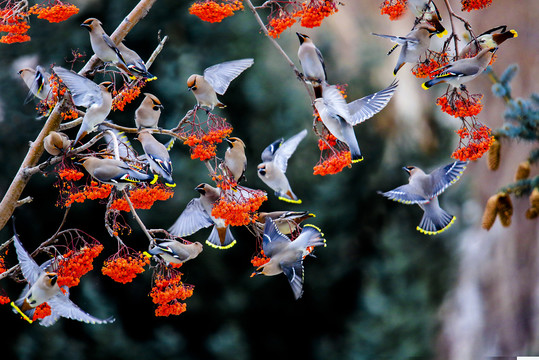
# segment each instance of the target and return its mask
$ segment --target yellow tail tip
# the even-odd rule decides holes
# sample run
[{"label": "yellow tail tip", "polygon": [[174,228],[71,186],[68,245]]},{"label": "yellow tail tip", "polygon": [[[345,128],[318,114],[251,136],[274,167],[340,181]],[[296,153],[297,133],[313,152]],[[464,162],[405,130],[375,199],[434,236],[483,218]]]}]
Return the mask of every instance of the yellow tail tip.
[{"label": "yellow tail tip", "polygon": [[18,313],[22,316],[22,318],[31,324],[33,323],[33,319],[32,321],[27,315],[23,313],[17,305],[13,302],[10,303],[10,304],[17,312]]},{"label": "yellow tail tip", "polygon": [[456,216],[453,216],[452,220],[443,228],[439,230],[435,231],[428,231],[423,229],[418,226],[415,229],[422,233],[428,235],[436,235],[441,233],[448,229],[455,221],[456,220]]},{"label": "yellow tail tip", "polygon": [[145,251],[144,250],[143,255],[146,256],[148,258],[152,258],[152,255]]},{"label": "yellow tail tip", "polygon": [[166,183],[164,184],[168,187],[173,187],[171,188],[176,187],[176,184],[174,183]]},{"label": "yellow tail tip", "polygon": [[158,179],[158,175],[156,174],[154,174],[154,177],[150,183],[152,185],[156,183]]},{"label": "yellow tail tip", "polygon": [[352,163],[358,163],[364,160],[364,158],[362,155],[361,158],[353,160],[352,159]]},{"label": "yellow tail tip", "polygon": [[290,199],[280,196],[279,195],[278,199],[289,203],[300,204],[302,203],[302,200],[300,199],[296,200]]},{"label": "yellow tail tip", "polygon": [[151,78],[146,78],[145,81],[148,82],[153,81],[158,79],[156,78],[158,77],[154,76]]},{"label": "yellow tail tip", "polygon": [[234,246],[236,244],[236,240],[232,241],[230,244],[222,246],[223,245],[217,245],[213,243],[208,240],[206,240],[206,244],[210,246],[211,247],[221,250],[225,250],[230,248]]},{"label": "yellow tail tip", "polygon": [[518,34],[516,30],[513,29],[509,31],[514,35],[512,36],[516,38],[517,36],[518,38]]}]

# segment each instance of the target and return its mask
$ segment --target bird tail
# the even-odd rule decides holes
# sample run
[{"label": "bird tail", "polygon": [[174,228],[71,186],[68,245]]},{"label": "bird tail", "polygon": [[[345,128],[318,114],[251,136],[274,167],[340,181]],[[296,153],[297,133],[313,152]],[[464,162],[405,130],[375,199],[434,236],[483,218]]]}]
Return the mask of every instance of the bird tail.
[{"label": "bird tail", "polygon": [[216,226],[214,226],[206,242],[210,246],[222,250],[230,248],[236,244],[236,241],[233,236],[228,225],[226,228],[219,228]]},{"label": "bird tail", "polygon": [[440,233],[444,231],[452,225],[456,218],[456,217],[448,213],[437,205],[428,206],[430,203],[424,205],[424,214],[420,223],[417,230],[425,234],[430,235],[435,235]]},{"label": "bird tail", "polygon": [[281,192],[277,192],[275,193],[279,200],[291,203],[297,204],[301,204],[302,202],[302,200],[297,197],[291,190],[289,190],[285,193]]},{"label": "bird tail", "polygon": [[309,247],[323,246],[326,247],[326,241],[323,237],[324,235],[320,229],[314,225],[310,224],[306,224],[303,228],[302,234],[306,234],[306,246]]},{"label": "bird tail", "polygon": [[427,90],[431,87],[439,83],[442,83],[446,81],[443,77],[437,77],[425,82],[421,85],[423,89]]},{"label": "bird tail", "polygon": [[24,297],[21,297],[21,298],[15,301],[10,303],[13,309],[12,309],[14,313],[16,313],[20,314],[23,318],[24,319],[30,323],[33,323],[32,319],[35,311],[35,308],[29,308],[28,306],[24,306],[28,304],[27,303]]}]

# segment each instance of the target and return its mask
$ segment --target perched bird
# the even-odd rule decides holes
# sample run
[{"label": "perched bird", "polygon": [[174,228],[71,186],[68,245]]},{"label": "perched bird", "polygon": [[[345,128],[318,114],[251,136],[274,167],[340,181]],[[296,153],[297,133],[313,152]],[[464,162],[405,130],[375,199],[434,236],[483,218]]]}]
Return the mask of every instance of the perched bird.
[{"label": "perched bird", "polygon": [[13,239],[22,274],[29,285],[22,293],[20,298],[11,304],[15,312],[20,313],[30,324],[36,307],[44,303],[48,304],[51,310],[51,314],[44,318],[40,319],[40,325],[45,326],[49,326],[53,324],[61,317],[93,324],[104,324],[113,322],[114,318],[110,318],[102,320],[90,315],[83,311],[69,299],[68,287],[59,288],[58,283],[58,274],[54,272],[47,272],[34,261],[22,245],[16,233]]},{"label": "perched bird", "polygon": [[322,84],[327,82],[327,75],[325,65],[322,54],[312,41],[309,36],[302,34],[296,32],[300,43],[298,50],[298,56],[303,72],[305,79],[311,82],[315,93],[315,98],[319,98],[322,97]]},{"label": "perched bird", "polygon": [[63,153],[67,152],[71,144],[71,142],[66,134],[60,132],[52,131],[44,138],[43,143],[45,149],[50,155],[55,156],[59,155]]},{"label": "perched bird", "polygon": [[69,89],[74,105],[81,106],[86,108],[86,112],[84,116],[80,127],[73,144],[76,145],[83,137],[97,129],[97,125],[105,121],[111,110],[112,104],[112,96],[111,92],[113,88],[112,82],[103,82],[98,85],[92,81],[84,77],[73,72],[60,67],[53,67],[54,71]]},{"label": "perched bird", "polygon": [[161,177],[165,180],[165,186],[174,187],[176,186],[172,177],[173,168],[169,153],[164,145],[155,139],[147,129],[139,132],[137,139],[141,143],[152,171],[153,172]]},{"label": "perched bird", "polygon": [[211,111],[216,106],[222,108],[226,106],[217,99],[217,94],[222,95],[225,93],[230,83],[245,70],[254,64],[254,59],[243,59],[225,62],[206,68],[203,75],[194,74],[189,77],[187,81],[188,90],[192,91],[197,101],[198,106],[207,108]]},{"label": "perched bird", "polygon": [[105,63],[112,63],[125,72],[129,72],[127,65],[120,51],[117,46],[105,32],[100,21],[95,18],[87,18],[80,26],[85,28],[89,31],[91,47],[97,57]]},{"label": "perched bird", "polygon": [[38,65],[36,69],[26,68],[19,70],[18,73],[21,77],[29,89],[29,92],[25,100],[25,104],[29,102],[33,97],[37,97],[38,99],[43,100],[47,98],[51,90],[49,83],[50,74],[45,71]]},{"label": "perched bird", "polygon": [[264,149],[261,156],[262,162],[257,167],[257,172],[260,179],[268,186],[275,191],[275,195],[281,200],[294,203],[301,203],[301,200],[293,193],[288,180],[285,174],[286,172],[288,160],[295,151],[299,144],[307,134],[307,130],[305,129],[286,141],[282,138],[274,142]]},{"label": "perched bird", "polygon": [[210,246],[221,249],[226,249],[232,247],[236,242],[229,228],[223,219],[213,217],[211,213],[214,203],[220,199],[220,189],[216,188],[204,183],[198,185],[195,189],[200,193],[200,197],[192,200],[188,203],[185,209],[168,231],[172,234],[179,237],[187,236],[192,234],[203,228],[209,227],[213,225],[212,231],[206,242]]},{"label": "perched bird", "polygon": [[420,23],[410,32],[404,37],[400,36],[384,35],[372,33],[374,35],[387,38],[396,43],[397,43],[388,53],[389,56],[400,44],[402,47],[397,63],[392,74],[396,75],[400,68],[406,63],[418,63],[421,57],[425,54],[429,47],[431,37],[437,32],[436,28],[426,23]]},{"label": "perched bird", "polygon": [[139,172],[131,167],[126,163],[120,160],[106,158],[102,159],[95,157],[86,157],[82,163],[82,165],[93,178],[103,183],[114,185],[120,191],[130,184],[142,182],[150,182],[150,184],[156,183],[158,176],[154,176],[149,174]]},{"label": "perched bird", "polygon": [[237,183],[238,182],[245,178],[245,172],[247,165],[247,159],[245,153],[245,146],[244,142],[240,139],[236,137],[225,138],[229,145],[229,148],[225,151],[224,166],[228,172],[234,179]]},{"label": "perched bird", "polygon": [[280,232],[286,235],[288,235],[294,232],[299,228],[299,224],[308,218],[315,217],[314,214],[307,211],[276,211],[272,212],[259,212],[254,224],[257,233],[260,233],[260,237],[263,235],[265,223],[267,218],[271,218],[274,222]]},{"label": "perched bird", "polygon": [[456,60],[440,68],[444,70],[434,78],[422,84],[422,88],[426,90],[439,83],[447,83],[454,87],[461,87],[462,89],[464,83],[472,80],[478,76],[485,70],[497,48],[484,48],[475,57]]},{"label": "perched bird", "polygon": [[[476,55],[480,50],[488,48],[496,48],[502,43],[508,39],[518,37],[517,31],[513,29],[506,31],[505,30],[500,33],[492,33],[495,29],[499,29],[501,27],[498,27],[487,31],[480,35],[476,38],[472,40],[460,51],[459,56],[461,58],[472,57]],[[501,26],[504,28],[506,26]]]},{"label": "perched bird", "polygon": [[380,194],[392,200],[406,204],[418,204],[425,211],[417,230],[425,234],[434,235],[446,230],[454,222],[455,217],[442,209],[439,205],[438,196],[459,179],[466,167],[467,162],[458,161],[441,167],[426,175],[419,167],[411,166],[402,168],[409,173],[409,184],[403,185],[387,192],[377,192]]},{"label": "perched bird", "polygon": [[429,0],[409,0],[409,6],[414,13],[418,21],[424,20],[433,25],[436,29],[436,33],[438,37],[442,37],[447,34],[447,30],[446,30],[441,23],[442,19],[439,11],[434,2]]},{"label": "perched bird", "polygon": [[158,255],[162,258],[168,263],[180,264],[192,259],[196,258],[203,250],[203,246],[200,242],[196,242],[187,244],[174,240],[168,240],[158,243],[154,242],[148,252],[153,255]]},{"label": "perched bird", "polygon": [[138,76],[143,78],[149,81],[156,80],[157,77],[148,72],[145,62],[142,59],[137,53],[123,44],[123,42],[120,42],[117,47],[128,70],[132,75]]},{"label": "perched bird", "polygon": [[293,241],[281,233],[271,218],[266,218],[263,240],[263,249],[265,256],[270,258],[269,262],[259,266],[251,276],[258,275],[272,276],[282,273],[286,275],[291,286],[296,300],[302,296],[304,272],[303,267],[303,258],[308,254],[307,247],[326,246],[326,242],[319,228],[309,224],[304,226],[300,235]]},{"label": "perched bird", "polygon": [[135,112],[135,123],[138,129],[147,128],[156,128],[163,108],[164,108],[159,99],[155,95],[148,93],[144,93],[144,98],[140,105]]}]

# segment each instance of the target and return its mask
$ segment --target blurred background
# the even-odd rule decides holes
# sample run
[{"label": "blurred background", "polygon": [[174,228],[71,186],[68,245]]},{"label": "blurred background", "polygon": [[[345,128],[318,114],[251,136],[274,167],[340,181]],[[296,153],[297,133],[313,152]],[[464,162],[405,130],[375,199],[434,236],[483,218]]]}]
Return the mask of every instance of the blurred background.
[{"label": "blurred background", "polygon": [[[195,286],[194,295],[186,301],[188,310],[180,316],[156,317],[150,296],[151,270],[137,277],[132,283],[121,285],[100,274],[101,262],[117,251],[116,242],[106,234],[103,224],[105,206],[94,200],[72,206],[65,228],[78,228],[97,238],[106,248],[70,296],[81,308],[98,317],[116,316],[116,323],[96,327],[64,319],[48,329],[21,321],[7,305],[0,308],[3,327],[3,359],[240,359],[263,358],[366,359],[415,357],[466,360],[489,356],[539,354],[537,285],[539,281],[537,220],[526,220],[527,197],[514,200],[513,224],[505,229],[498,223],[488,232],[480,228],[483,208],[487,198],[513,179],[514,171],[535,144],[503,142],[501,169],[489,172],[484,158],[470,164],[463,178],[445,192],[440,201],[443,208],[458,217],[452,228],[434,238],[415,231],[423,213],[420,208],[389,201],[375,192],[389,190],[408,182],[402,166],[417,165],[428,171],[453,160],[449,157],[458,144],[459,121],[440,112],[434,100],[446,90],[443,84],[425,92],[406,64],[397,75],[400,83],[395,96],[384,110],[355,129],[365,160],[335,175],[321,177],[311,175],[319,157],[315,134],[310,131],[289,162],[287,174],[295,193],[304,201],[300,206],[278,201],[255,173],[262,149],[278,138],[287,138],[312,125],[312,109],[308,95],[283,58],[263,35],[248,9],[213,25],[187,13],[192,1],[160,0],[126,38],[124,43],[147,59],[158,43],[158,32],[170,38],[150,71],[159,77],[142,89],[156,95],[165,106],[159,125],[171,129],[196,102],[187,89],[187,77],[219,62],[248,57],[256,59],[254,65],[234,81],[221,99],[228,107],[214,112],[228,119],[234,128],[232,134],[244,140],[248,157],[247,186],[269,191],[261,210],[308,210],[318,215],[309,221],[322,229],[329,245],[305,260],[304,296],[296,302],[285,276],[249,278],[257,242],[245,228],[232,228],[238,244],[224,252],[206,246],[202,254],[182,267],[184,282]],[[81,12],[57,25],[33,18],[29,44],[0,45],[0,171],[0,194],[4,194],[44,120],[36,120],[35,104],[23,104],[27,90],[16,72],[22,68],[53,64],[69,67],[72,49],[92,55],[87,31],[79,26],[87,17],[99,18],[109,35],[138,2],[131,0],[73,0]],[[284,32],[278,42],[298,67],[296,30],[310,36],[324,55],[330,84],[347,84],[348,102],[377,91],[391,84],[398,52],[385,56],[393,44],[370,33],[405,35],[414,23],[410,12],[397,22],[380,15],[380,1],[344,1],[337,12],[313,30],[296,26]],[[539,4],[536,0],[497,0],[486,10],[461,14],[459,1],[449,0],[456,12],[468,19],[477,34],[501,24],[520,33],[500,46],[493,69],[498,74],[515,62],[520,70],[511,84],[514,97],[527,98],[538,90],[539,55],[537,43]],[[34,201],[15,210],[20,239],[30,252],[55,232],[64,214],[57,206],[56,177],[50,167],[45,174],[33,177],[22,195],[34,197]],[[197,160],[190,160],[188,147],[178,143],[172,150],[176,186],[174,198],[138,212],[148,228],[169,228],[197,192],[192,189],[201,182],[210,182],[205,165]],[[468,85],[471,93],[483,93],[484,108],[478,119],[494,129],[503,124],[504,101],[491,95],[489,79],[483,75]],[[134,232],[124,239],[131,248],[146,250],[147,240],[129,214],[124,215]],[[141,98],[109,116],[120,125],[134,126],[133,117]],[[0,285],[12,299],[22,290],[22,285],[5,278]],[[204,242],[210,230],[205,228],[187,239]],[[13,236],[10,224],[0,231],[0,244]],[[445,7],[438,3],[447,29],[451,30]],[[8,266],[16,262],[14,251],[9,251]],[[442,43],[435,38],[431,47],[436,49]],[[217,151],[222,157],[227,146],[223,144]],[[463,27],[456,21],[459,36]]]}]

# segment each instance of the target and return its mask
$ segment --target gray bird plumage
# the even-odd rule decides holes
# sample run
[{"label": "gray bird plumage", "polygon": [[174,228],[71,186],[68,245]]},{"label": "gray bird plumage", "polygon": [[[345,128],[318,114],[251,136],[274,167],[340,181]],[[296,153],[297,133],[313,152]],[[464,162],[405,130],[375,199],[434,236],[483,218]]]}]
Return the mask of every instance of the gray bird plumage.
[{"label": "gray bird plumage", "polygon": [[435,170],[429,174],[425,174],[420,168],[413,166],[406,167],[403,169],[409,173],[409,183],[398,187],[387,192],[377,192],[380,194],[392,200],[406,204],[418,204],[424,211],[423,217],[417,229],[419,231],[431,235],[437,234],[447,229],[454,221],[455,217],[446,212],[439,205],[438,196],[442,193],[451,185],[459,180],[467,165],[467,162],[457,161],[456,162],[446,165]]},{"label": "gray bird plumage", "polygon": [[295,151],[299,144],[307,134],[307,130],[305,129],[284,142],[282,138],[274,142],[264,149],[261,156],[263,162],[257,166],[257,174],[262,181],[273,190],[280,200],[296,203],[301,203],[301,200],[293,193],[288,180],[285,174],[287,169],[287,164],[289,159]]},{"label": "gray bird plumage", "polygon": [[139,134],[137,138],[141,143],[152,171],[164,179],[166,186],[172,187],[176,186],[172,177],[173,168],[169,153],[167,149],[163,144],[156,140],[148,130],[139,131]]},{"label": "gray bird plumage", "polygon": [[[83,311],[69,299],[69,292],[67,286],[61,289],[55,281],[55,285],[48,291],[39,295],[40,299],[34,303],[33,308],[45,302],[50,306],[52,314],[40,320],[40,325],[44,326],[48,326],[52,325],[61,317],[93,324],[104,324],[114,322],[115,318],[99,319]],[[14,302],[20,309],[26,298],[36,295],[36,286],[43,277],[48,273],[34,261],[22,245],[16,233],[14,236],[14,243],[22,274],[28,283],[29,288],[27,292],[23,291],[21,298]],[[25,315],[31,318],[33,315],[33,310],[25,311]],[[15,308],[14,311],[18,312]]]},{"label": "gray bird plumage", "polygon": [[152,244],[153,246],[148,252],[153,255],[158,255],[162,258],[169,263],[179,264],[195,258],[203,251],[203,246],[201,243],[197,242],[187,244],[176,240],[166,240],[159,243],[155,242]]},{"label": "gray bird plumage", "polygon": [[271,276],[283,273],[286,275],[291,286],[296,300],[302,296],[303,292],[304,271],[303,268],[303,258],[310,253],[307,251],[307,247],[326,246],[326,242],[320,230],[312,225],[305,225],[300,235],[293,241],[279,231],[274,221],[270,217],[266,218],[265,227],[263,238],[263,250],[266,257],[270,258],[270,261],[258,267],[253,275],[262,275]]}]

